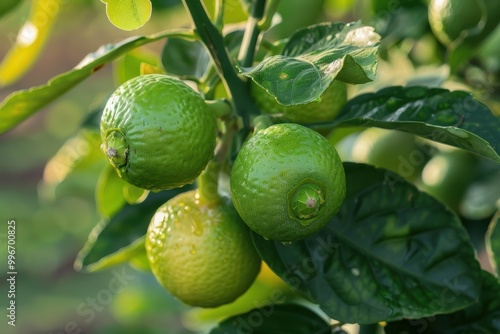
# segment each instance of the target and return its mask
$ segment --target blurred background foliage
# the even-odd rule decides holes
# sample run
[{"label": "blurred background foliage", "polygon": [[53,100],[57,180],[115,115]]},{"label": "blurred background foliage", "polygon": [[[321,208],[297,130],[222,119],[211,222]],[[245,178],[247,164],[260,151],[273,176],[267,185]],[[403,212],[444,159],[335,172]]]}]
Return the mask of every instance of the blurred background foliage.
[{"label": "blurred background foliage", "polygon": [[[119,71],[124,61],[134,61],[133,53],[128,59],[123,58],[113,66],[106,66],[77,87],[19,126],[0,137],[0,210],[3,220],[15,219],[17,223],[17,291],[16,300],[18,313],[16,333],[173,333],[190,333],[206,329],[222,316],[235,311],[242,312],[254,307],[273,289],[282,289],[295,298],[279,280],[265,269],[255,284],[238,304],[217,310],[188,309],[165,292],[147,271],[136,270],[127,264],[90,274],[75,271],[72,264],[99,218],[95,202],[95,188],[105,161],[99,149],[100,139],[92,132],[79,127],[99,108],[123,77],[131,75]],[[446,50],[432,34],[427,19],[426,1],[310,0],[282,0],[279,11],[283,21],[265,34],[272,39],[284,38],[298,28],[317,22],[362,20],[366,24],[372,24],[384,38],[381,47],[378,77],[373,83],[350,88],[350,96],[392,85],[417,84],[469,90],[496,113],[500,114],[498,77],[500,66],[498,52],[499,28],[481,49],[480,56],[452,74],[446,63]],[[152,20],[138,30],[127,33],[108,23],[102,2],[95,0],[73,0],[64,2],[50,37],[38,60],[27,74],[14,84],[0,88],[0,101],[12,92],[41,84],[58,74],[71,69],[88,53],[95,51],[102,44],[117,42],[130,36],[150,34],[162,30],[190,25],[189,19],[179,0],[155,0]],[[0,19],[0,57],[4,56],[16,38],[18,30],[29,13],[30,1],[19,1],[18,5]],[[238,0],[230,0],[226,6],[226,21],[236,23],[246,19]],[[139,53],[153,64],[159,64],[163,41],[143,47]],[[339,145],[337,138],[331,138],[345,160],[355,160],[349,152],[360,132],[352,128],[353,135]],[[471,216],[467,221],[476,221],[481,232],[471,232],[481,236],[489,218]],[[121,290],[115,292],[110,286],[117,276],[123,277]],[[11,333],[10,329],[3,320],[0,325],[0,333]],[[6,240],[6,228],[0,232],[2,243]],[[0,253],[2,259],[6,259],[6,249],[2,246]],[[493,211],[498,193],[493,191]],[[498,168],[493,173],[498,185]],[[208,1],[207,8],[212,9],[214,4]],[[480,186],[476,194],[485,193]],[[490,168],[486,162],[480,168]]]},{"label": "blurred background foliage", "polygon": [[[99,144],[91,132],[79,133],[80,124],[87,118],[91,111],[100,105],[115,88],[113,66],[106,66],[93,76],[39,113],[0,138],[0,210],[3,219],[15,219],[17,223],[17,327],[13,329],[2,320],[0,327],[2,333],[173,333],[189,333],[182,324],[181,313],[185,308],[166,293],[156,282],[152,275],[133,269],[128,265],[92,274],[80,273],[73,270],[73,264],[89,233],[99,220],[96,208],[94,194],[97,178],[105,162],[98,148]],[[30,71],[15,84],[0,89],[0,101],[11,92],[42,84],[57,74],[71,69],[87,54],[96,50],[100,45],[119,41],[130,36],[153,33],[162,30],[187,25],[190,21],[178,1],[154,1],[157,7],[151,21],[139,31],[124,32],[109,24],[101,1],[73,0],[65,1],[46,46]],[[29,13],[30,1],[20,1],[19,5],[0,19],[0,57],[4,56],[15,39],[18,31]],[[121,290],[109,288],[110,282],[115,282],[115,275],[122,276]],[[159,52],[161,44],[148,46],[151,52]],[[1,247],[1,258],[6,260],[6,248]],[[6,230],[0,231],[3,245],[6,239]],[[2,310],[4,306],[6,298],[2,298]],[[71,171],[71,176],[64,178]]]}]

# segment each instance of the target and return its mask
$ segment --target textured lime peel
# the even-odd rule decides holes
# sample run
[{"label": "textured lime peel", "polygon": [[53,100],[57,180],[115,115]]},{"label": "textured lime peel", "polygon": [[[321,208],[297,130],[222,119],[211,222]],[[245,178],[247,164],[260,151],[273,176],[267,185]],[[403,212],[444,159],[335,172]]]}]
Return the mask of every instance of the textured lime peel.
[{"label": "textured lime peel", "polygon": [[127,165],[128,155],[128,151],[129,151],[125,136],[121,132],[115,131],[111,131],[106,138],[104,146],[105,153],[111,163],[115,168],[119,168],[123,167]]},{"label": "textured lime peel", "polygon": [[100,130],[104,145],[103,150],[107,155],[110,162],[122,179],[140,188],[151,190],[173,189],[194,182],[214,155],[217,133],[217,125],[213,114],[201,96],[180,79],[161,74],[147,74],[132,78],[118,87],[108,100],[101,116]]},{"label": "textured lime peel", "polygon": [[345,197],[345,174],[341,160],[333,146],[319,133],[301,125],[293,123],[274,124],[254,134],[245,144],[238,153],[231,172],[230,186],[233,203],[240,216],[247,225],[262,237],[283,242],[299,240],[311,235],[322,229],[339,210]]},{"label": "textured lime peel", "polygon": [[305,221],[300,221],[304,225],[308,225],[313,221],[310,219],[316,217],[323,206],[325,202],[324,197],[324,192],[318,184],[314,183],[310,183],[310,181],[305,181],[308,182],[301,185],[296,189],[292,192],[291,201],[290,200],[292,211],[295,217]]}]

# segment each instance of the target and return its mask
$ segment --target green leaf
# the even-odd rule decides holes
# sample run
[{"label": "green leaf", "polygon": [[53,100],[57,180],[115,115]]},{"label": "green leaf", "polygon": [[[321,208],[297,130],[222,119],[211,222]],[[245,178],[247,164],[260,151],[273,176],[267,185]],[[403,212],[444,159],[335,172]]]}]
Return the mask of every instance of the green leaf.
[{"label": "green leaf", "polygon": [[486,248],[492,268],[495,270],[497,276],[500,277],[500,211],[498,211],[492,220],[488,228],[486,235]]},{"label": "green leaf", "polygon": [[59,75],[49,80],[46,84],[15,92],[6,97],[0,104],[0,134],[9,130],[31,115],[45,106],[49,103],[69,90],[111,61],[139,46],[159,40],[172,35],[178,36],[180,35],[188,37],[191,32],[189,29],[184,31],[169,31],[149,36],[131,37],[119,43],[101,46],[96,52],[88,54],[75,68]]},{"label": "green leaf", "polygon": [[333,126],[354,126],[375,127],[398,130],[411,133],[432,140],[467,150],[476,153],[500,163],[500,118],[493,115],[487,106],[474,99],[470,93],[462,91],[451,91],[439,88],[415,87],[401,87],[397,86],[383,89],[377,92],[360,95],[348,102],[343,109],[337,119],[329,124]]},{"label": "green leaf", "polygon": [[[377,12],[374,16],[374,25],[376,30],[382,37],[386,48],[396,43],[408,38],[418,39],[424,36],[429,26],[427,15],[428,10],[428,6],[421,1],[405,0],[400,0],[397,4],[389,0],[385,0],[373,5],[373,9]],[[397,9],[397,15],[388,15],[389,11],[393,11]],[[407,23],[412,21],[412,25]]]},{"label": "green leaf", "polygon": [[124,188],[127,182],[120,178],[112,166],[108,162],[100,174],[96,187],[95,195],[96,199],[97,210],[102,217],[109,218],[116,214],[126,203],[124,196]]},{"label": "green leaf", "polygon": [[[183,77],[188,77],[200,78],[205,74],[210,67],[211,63],[211,59],[204,46],[198,41],[188,41],[184,39],[175,38],[167,39],[164,46],[161,59],[164,67],[168,73]],[[225,45],[231,56],[236,58],[240,47],[244,32],[240,30],[233,30],[224,35],[224,39]]]},{"label": "green leaf", "polygon": [[269,57],[265,59],[255,67],[241,69],[242,74],[250,78],[270,94],[275,97],[278,102],[284,105],[293,105],[309,103],[318,99],[334,79],[355,84],[365,83],[373,80],[375,76],[377,67],[377,53],[380,36],[374,32],[373,27],[363,26],[358,22],[349,24],[339,23],[323,23],[300,30],[291,36],[281,55]]},{"label": "green leaf", "polygon": [[[388,324],[384,329],[386,334],[399,334],[403,333],[428,334],[460,334],[465,333],[469,334],[496,333],[500,333],[500,298],[500,285],[497,279],[488,272],[482,271],[482,279],[483,277],[481,292],[478,302],[458,312],[427,318],[402,321]],[[452,294],[443,294],[443,300],[447,298],[453,298]]]},{"label": "green leaf", "polygon": [[124,186],[123,190],[123,194],[126,201],[130,204],[137,204],[141,203],[146,199],[149,194],[150,191],[133,185],[128,183]]},{"label": "green leaf", "polygon": [[95,184],[102,169],[106,162],[105,156],[100,149],[101,140],[99,130],[89,129],[81,129],[76,135],[68,139],[60,148],[54,156],[50,158],[46,164],[43,172],[44,176],[38,187],[40,197],[44,200],[53,201],[75,194],[82,196],[86,194],[92,196],[94,192]]},{"label": "green leaf", "polygon": [[[405,318],[419,318],[440,313],[452,312],[468,306],[478,299],[481,281],[479,264],[476,260],[474,250],[458,217],[441,203],[389,171],[362,164],[345,163],[347,195],[339,213],[319,232],[303,240],[286,245],[279,242],[265,240],[257,234],[252,234],[258,252],[271,269],[293,288],[306,295],[331,317],[342,322],[368,324]],[[453,294],[454,298],[443,302],[442,296],[444,292]]]},{"label": "green leaf", "polygon": [[20,0],[2,0],[4,1],[0,2],[0,18],[1,18],[12,10],[24,1]]},{"label": "green leaf", "polygon": [[140,28],[150,19],[152,11],[152,5],[150,0],[100,0],[106,4],[106,13],[110,22],[120,29],[127,31],[134,30]]},{"label": "green leaf", "polygon": [[158,66],[158,62],[156,54],[140,49],[135,49],[116,60],[113,64],[113,66],[115,81],[118,85],[120,85],[129,80],[137,76],[141,75],[141,65],[145,63],[152,66]]},{"label": "green leaf", "polygon": [[126,261],[140,252],[144,242],[144,237],[151,219],[158,207],[165,203],[169,199],[185,191],[192,189],[192,184],[181,188],[155,193],[150,193],[144,202],[136,205],[127,204],[115,215],[110,219],[104,219],[99,222],[90,234],[88,240],[76,259],[75,264],[75,269],[91,272],[103,269]]},{"label": "green leaf", "polygon": [[92,131],[96,131],[99,135],[99,146],[102,142],[100,134],[100,123],[105,105],[109,96],[106,96],[94,107],[92,109],[83,120],[80,127],[84,129],[88,129]]},{"label": "green leaf", "polygon": [[175,38],[177,39],[167,39],[162,52],[162,58],[161,56],[162,63],[167,73],[179,76],[183,76],[199,78],[203,76],[210,63],[210,57],[201,43],[197,41],[189,41]]},{"label": "green leaf", "polygon": [[328,334],[332,333],[332,328],[320,317],[316,313],[305,307],[293,304],[288,304],[278,305],[270,304],[263,307],[254,309],[249,312],[229,318],[220,323],[217,328],[211,329],[210,334],[217,334],[248,333],[259,334],[276,333],[299,334],[307,333],[322,334]]},{"label": "green leaf", "polygon": [[20,79],[34,64],[39,57],[43,49],[50,37],[51,32],[60,12],[63,2],[58,2],[47,4],[47,2],[42,0],[32,0],[31,5],[30,12],[28,17],[21,27],[16,38],[11,44],[9,51],[3,57],[0,63],[0,87],[11,85]]}]

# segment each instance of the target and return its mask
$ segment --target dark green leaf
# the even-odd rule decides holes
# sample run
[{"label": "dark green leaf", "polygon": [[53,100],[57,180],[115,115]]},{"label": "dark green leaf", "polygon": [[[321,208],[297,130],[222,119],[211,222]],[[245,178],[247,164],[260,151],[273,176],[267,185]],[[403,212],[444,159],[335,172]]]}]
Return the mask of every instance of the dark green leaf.
[{"label": "dark green leaf", "polygon": [[108,95],[98,106],[94,107],[82,122],[81,124],[81,128],[89,129],[95,131],[99,132],[100,130],[100,123],[103,111],[105,107],[106,102],[109,97]]},{"label": "dark green leaf", "polygon": [[486,248],[489,256],[490,262],[498,277],[500,277],[500,212],[499,210],[493,218],[488,229],[486,236]]},{"label": "dark green leaf", "polygon": [[199,78],[203,76],[210,63],[210,58],[202,44],[197,41],[188,41],[181,39],[173,38],[167,40],[164,46],[162,54],[162,63],[167,73],[179,76],[183,76]]},{"label": "dark green leaf", "polygon": [[21,0],[2,0],[2,2],[0,2],[0,18],[1,18],[6,14],[12,10],[16,7],[21,3],[24,2]]},{"label": "dark green leaf", "polygon": [[[162,64],[168,73],[183,77],[188,77],[201,78],[209,68],[211,60],[204,46],[199,41],[189,41],[177,38],[172,38],[166,40],[162,53]],[[239,49],[243,35],[243,31],[239,30],[233,30],[223,37],[227,49],[232,56],[237,57],[237,53]]]},{"label": "dark green leaf", "polygon": [[479,48],[474,48],[470,45],[459,43],[454,47],[450,47],[448,51],[448,57],[447,62],[450,68],[450,72],[453,74],[459,70],[472,58]]},{"label": "dark green leaf", "polygon": [[235,59],[237,58],[244,34],[244,30],[237,29],[229,32],[225,35],[224,36],[224,41],[231,57]]},{"label": "dark green leaf", "polygon": [[136,205],[126,204],[121,211],[120,211],[110,219],[103,219],[93,230],[90,234],[87,242],[79,254],[75,264],[76,270],[84,270],[90,272],[98,270],[120,263],[129,259],[134,255],[139,252],[144,242],[144,237],[151,219],[158,207],[174,196],[185,191],[194,188],[191,184],[182,188],[154,193],[150,193],[144,202]]},{"label": "dark green leaf", "polygon": [[184,34],[181,32],[166,32],[149,36],[132,37],[116,44],[110,44],[102,46],[95,52],[87,55],[75,68],[59,75],[49,80],[46,84],[15,92],[6,97],[0,104],[0,134],[9,130],[31,115],[45,106],[49,103],[69,90],[111,61],[139,46],[162,39],[170,35],[179,34]]},{"label": "dark green leaf", "polygon": [[[389,171],[362,164],[345,163],[347,195],[339,213],[319,232],[303,240],[284,245],[278,242],[265,240],[257,234],[252,234],[258,251],[268,266],[291,286],[306,295],[331,317],[343,322],[368,324],[405,318],[419,318],[436,314],[455,311],[470,305],[478,299],[481,281],[479,265],[475,258],[475,252],[457,216],[438,201]],[[443,299],[443,294],[453,294],[454,298]]]},{"label": "dark green leaf", "polygon": [[[390,0],[381,1],[373,7],[377,12],[374,18],[374,25],[376,30],[382,37],[382,45],[388,46],[401,41],[407,38],[420,39],[429,29],[429,24],[427,16],[428,6],[420,1],[410,0],[406,0],[395,2]],[[407,23],[412,21],[412,25]],[[393,13],[397,10],[397,14]]]},{"label": "dark green leaf", "polygon": [[302,334],[306,333],[311,334],[330,334],[333,330],[327,323],[314,312],[305,307],[293,304],[288,304],[280,305],[270,304],[261,308],[257,308],[247,313],[232,317],[221,322],[218,327],[211,330],[210,334],[233,334],[242,333],[265,334],[273,333],[278,334]]},{"label": "dark green leaf", "polygon": [[181,0],[152,0],[153,9],[158,10],[162,10],[167,9],[174,6],[179,5],[181,2]]},{"label": "dark green leaf", "polygon": [[317,100],[334,79],[354,84],[365,83],[374,79],[377,67],[377,61],[376,57],[380,36],[374,32],[372,27],[363,26],[359,22],[350,24],[338,23],[325,23],[312,26],[298,31],[290,39],[283,51],[282,55],[274,56],[265,59],[255,67],[242,69],[243,75],[249,77],[276,98],[278,102],[284,105],[304,104]]},{"label": "dark green leaf", "polygon": [[377,92],[360,95],[347,103],[338,118],[331,124],[335,126],[354,126],[377,127],[398,130],[415,134],[431,140],[454,146],[479,154],[500,163],[500,119],[492,114],[488,107],[473,98],[470,93],[462,91],[451,91],[439,88],[415,87],[398,87],[385,88]]},{"label": "dark green leaf", "polygon": [[[482,274],[483,279],[481,293],[478,302],[458,312],[420,319],[408,320],[390,323],[385,327],[386,334],[399,334],[403,333],[412,334],[477,334],[500,333],[500,285],[497,279],[488,272],[483,271]],[[445,293],[442,298],[454,298],[453,294]]]}]

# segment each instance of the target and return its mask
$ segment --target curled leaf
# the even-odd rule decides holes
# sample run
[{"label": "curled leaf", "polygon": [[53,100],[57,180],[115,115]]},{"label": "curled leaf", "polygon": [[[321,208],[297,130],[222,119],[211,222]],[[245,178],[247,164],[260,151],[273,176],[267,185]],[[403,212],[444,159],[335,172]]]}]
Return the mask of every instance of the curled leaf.
[{"label": "curled leaf", "polygon": [[28,20],[24,23],[19,32],[15,42],[2,61],[0,65],[0,87],[14,83],[24,75],[34,64],[45,45],[60,10],[60,6],[59,2],[55,1],[48,2],[44,0],[35,0],[33,2]]},{"label": "curled leaf", "polygon": [[152,10],[152,5],[150,0],[100,0],[106,4],[106,13],[110,22],[120,29],[127,31],[138,29],[148,22],[151,16]]}]

